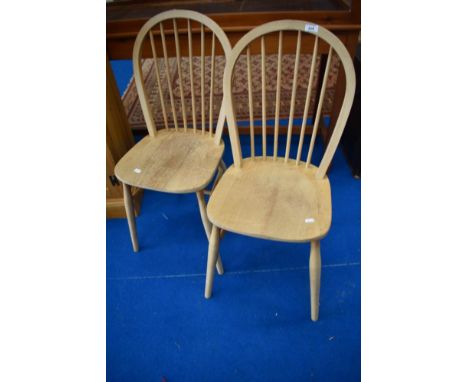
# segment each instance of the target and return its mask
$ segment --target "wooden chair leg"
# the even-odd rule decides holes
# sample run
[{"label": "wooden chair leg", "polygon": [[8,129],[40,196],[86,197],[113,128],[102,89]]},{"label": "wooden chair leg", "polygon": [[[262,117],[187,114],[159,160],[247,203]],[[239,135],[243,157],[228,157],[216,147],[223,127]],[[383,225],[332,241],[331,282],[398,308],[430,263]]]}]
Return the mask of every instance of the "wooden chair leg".
[{"label": "wooden chair leg", "polygon": [[224,173],[225,170],[226,171],[227,168],[223,160],[220,161],[220,166]]},{"label": "wooden chair leg", "polygon": [[311,248],[309,264],[310,284],[311,308],[311,317],[312,321],[317,321],[319,313],[319,300],[320,288],[321,266],[320,241],[313,241],[311,244]]},{"label": "wooden chair leg", "polygon": [[212,192],[215,188],[217,184],[226,170],[226,166],[222,160],[221,160],[220,164],[219,164],[217,173],[211,190],[204,190],[204,195],[211,195]]},{"label": "wooden chair leg", "polygon": [[[202,220],[203,224],[206,234],[208,240],[210,240],[211,231],[212,229],[212,225],[207,216],[206,207],[206,203],[204,197],[204,192],[202,191],[197,191],[196,193],[199,207]],[[218,274],[221,275],[224,273],[224,270],[221,258],[221,257],[218,253],[216,266]]]},{"label": "wooden chair leg", "polygon": [[212,190],[214,190],[216,186],[221,178],[225,171],[226,167],[223,161],[221,161],[218,167],[218,170],[217,175],[213,184]]},{"label": "wooden chair leg", "polygon": [[139,246],[137,236],[135,220],[135,214],[132,195],[131,194],[131,190],[129,185],[122,183],[123,187],[124,195],[124,202],[130,233],[133,248],[134,252],[139,252]]},{"label": "wooden chair leg", "polygon": [[219,228],[213,225],[209,242],[208,256],[207,265],[206,275],[205,292],[205,298],[208,299],[212,296],[212,290],[214,275],[214,270],[216,261],[218,257],[219,241]]}]

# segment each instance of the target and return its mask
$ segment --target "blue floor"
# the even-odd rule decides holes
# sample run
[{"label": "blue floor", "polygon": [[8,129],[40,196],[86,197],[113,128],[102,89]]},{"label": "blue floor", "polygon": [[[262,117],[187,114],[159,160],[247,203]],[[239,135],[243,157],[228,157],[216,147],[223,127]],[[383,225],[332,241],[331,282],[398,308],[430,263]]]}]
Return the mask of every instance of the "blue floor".
[{"label": "blue floor", "polygon": [[[215,275],[213,295],[209,301],[203,298],[208,243],[201,223],[195,194],[175,195],[145,191],[141,211],[136,221],[141,252],[133,254],[126,219],[107,220],[107,377],[112,381],[201,381],[359,381],[360,374],[360,181],[353,178],[342,153],[338,149],[330,174],[333,208],[333,222],[328,236],[322,240],[322,274],[320,316],[318,322],[311,322],[308,269],[309,245],[273,242],[227,233],[221,243],[220,249],[226,273],[222,276]],[[225,137],[226,149],[224,160],[228,165],[232,162],[229,142]],[[241,137],[244,153],[249,153],[247,137]],[[322,150],[319,146],[315,154],[320,155]],[[297,147],[297,136],[292,142]]]}]

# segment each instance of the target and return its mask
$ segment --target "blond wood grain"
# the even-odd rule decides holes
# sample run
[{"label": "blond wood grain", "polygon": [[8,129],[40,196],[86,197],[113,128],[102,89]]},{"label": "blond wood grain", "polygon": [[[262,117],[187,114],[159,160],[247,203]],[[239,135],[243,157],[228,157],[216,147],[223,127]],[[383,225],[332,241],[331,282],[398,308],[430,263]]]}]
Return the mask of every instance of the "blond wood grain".
[{"label": "blond wood grain", "polygon": [[[224,100],[221,107],[214,136],[212,135],[213,113],[213,73],[211,79],[210,112],[210,134],[204,134],[204,105],[202,109],[202,130],[197,130],[196,115],[194,96],[193,47],[191,21],[199,22],[201,26],[202,82],[202,106],[204,103],[204,27],[212,31],[212,69],[214,69],[215,37],[220,42],[224,55],[230,54],[231,46],[224,32],[213,20],[197,12],[174,10],[160,13],[146,22],[138,33],[133,50],[133,63],[137,90],[149,134],[128,151],[119,161],[115,167],[115,175],[124,184],[126,212],[134,250],[138,250],[134,217],[132,213],[133,205],[128,185],[144,189],[174,193],[200,192],[203,196],[203,191],[212,179],[220,163],[224,149],[224,143],[220,140],[225,119]],[[148,35],[155,64],[156,76],[165,128],[158,133],[152,116],[152,112],[142,77],[141,60],[143,43]],[[177,19],[187,19],[190,73],[190,86],[192,101],[193,134],[187,134],[187,121],[183,88],[183,79],[181,67],[181,52]],[[172,22],[175,44],[184,129],[179,129],[171,80],[164,26],[164,22],[167,24]],[[166,70],[165,74],[175,129],[170,129],[163,95],[161,91],[161,81],[155,41],[152,30],[159,25],[164,64]],[[211,226],[206,216],[206,206],[203,206],[202,219],[206,230]],[[218,272],[223,273],[221,260],[218,261]]]},{"label": "blond wood grain", "polygon": [[155,72],[157,83],[158,91],[160,99],[161,108],[165,125],[165,128],[168,129],[168,120],[166,110],[163,93],[161,84],[160,75],[160,71],[157,56],[157,54],[154,41],[154,37],[152,31],[149,32],[153,57],[155,68]]},{"label": "blond wood grain", "polygon": [[136,228],[135,217],[135,212],[134,207],[133,200],[130,188],[127,184],[123,183],[122,185],[123,187],[124,201],[127,218],[128,223],[130,232],[133,249],[134,253],[139,251],[139,247]]},{"label": "blond wood grain", "polygon": [[313,79],[315,71],[316,60],[318,44],[318,36],[316,36],[312,58],[310,71],[306,98],[302,122],[298,147],[296,159],[296,165],[298,165],[300,161],[304,139],[307,118],[309,110],[312,91]]},{"label": "blond wood grain", "polygon": [[[225,173],[212,193],[207,209],[208,217],[214,227],[253,237],[290,242],[311,242],[311,251],[309,265],[311,300],[311,319],[317,321],[319,312],[320,268],[321,264],[319,240],[328,233],[332,220],[330,183],[326,175],[326,171],[335,152],[349,114],[355,90],[355,75],[351,58],[342,42],[325,28],[303,21],[283,20],[268,23],[253,29],[238,41],[227,61],[223,79],[224,105],[233,155],[234,163]],[[260,158],[243,158],[239,140],[239,133],[234,111],[232,92],[232,81],[234,68],[242,52],[257,38],[261,38],[261,52],[263,57],[265,35],[282,31],[298,31],[291,103],[288,127],[285,161],[278,161],[276,147],[272,157]],[[306,119],[310,102],[310,93],[308,92],[301,130],[301,148],[296,159],[289,159],[292,121],[294,117],[294,109],[301,38],[302,32],[307,38],[307,32],[316,36],[314,49],[313,67],[317,51],[317,38],[326,42],[330,47],[324,83],[326,83],[331,53],[335,52],[340,59],[346,76],[346,86],[343,103],[328,146],[318,168],[300,160]],[[210,243],[205,292],[207,299],[211,296],[219,235],[213,228]],[[312,67],[309,79],[308,91],[312,84],[314,68]],[[265,86],[265,80],[262,75],[262,91]],[[281,36],[279,42],[279,52],[281,48]],[[318,111],[320,117],[321,105]]]},{"label": "blond wood grain", "polygon": [[330,68],[331,59],[333,51],[332,47],[330,46],[328,57],[325,70],[317,108],[315,115],[315,119],[310,143],[306,162],[306,166],[309,166],[311,162],[314,145],[318,130],[324,98],[326,90],[327,81],[328,79],[328,75]]},{"label": "blond wood grain", "polygon": [[[233,153],[234,165],[239,168],[242,168],[243,157],[239,139],[239,133],[235,116],[234,109],[232,91],[232,78],[235,66],[242,52],[256,39],[271,33],[282,31],[294,31],[317,36],[322,41],[328,44],[338,56],[344,69],[346,80],[346,88],[342,106],[324,155],[321,160],[319,166],[319,170],[314,172],[317,178],[324,178],[329,165],[335,152],[341,136],[352,105],[356,85],[355,76],[352,60],[344,44],[333,34],[319,25],[316,31],[308,32],[307,27],[311,22],[292,20],[282,20],[267,23],[253,29],[242,37],[237,43],[229,56],[227,61],[223,79],[223,87],[226,118],[228,123],[228,129]],[[289,153],[284,157],[288,158]]]},{"label": "blond wood grain", "polygon": [[250,132],[250,137],[251,157],[255,157],[255,146],[254,123],[253,104],[252,81],[251,58],[250,52],[250,48],[248,45],[246,52],[247,77],[248,83],[248,94],[249,110]]},{"label": "blond wood grain", "polygon": [[194,85],[193,62],[193,57],[192,34],[192,29],[190,20],[191,19],[187,20],[188,26],[188,32],[189,54],[189,69],[190,77],[191,95],[192,103],[191,107],[192,111],[192,121],[193,129],[194,133],[197,126],[196,116],[195,93]]},{"label": "blond wood grain", "polygon": [[320,241],[313,241],[311,244],[311,248],[309,262],[310,291],[311,307],[311,317],[312,321],[317,321],[319,314],[319,305],[321,270],[321,264]]},{"label": "blond wood grain", "polygon": [[[166,44],[165,33],[163,25],[163,21],[172,22],[174,29],[173,31],[176,48],[176,56],[180,56],[178,62],[180,63],[180,57],[181,52],[179,44],[179,31],[177,27],[177,23],[175,19],[188,19],[199,23],[210,30],[220,43],[222,52],[226,56],[230,54],[231,50],[231,46],[227,37],[223,30],[210,18],[200,13],[187,10],[171,10],[162,12],[148,20],[139,31],[135,43],[133,51],[133,57],[136,85],[146,124],[151,135],[156,135],[156,128],[150,111],[148,97],[142,85],[143,83],[141,69],[139,61],[142,55],[142,49],[143,43],[147,35],[155,26],[159,25],[160,32],[166,70],[169,71],[168,58],[168,50]],[[172,86],[169,76],[166,76],[173,115],[175,127],[178,129],[173,97]],[[216,125],[216,129],[221,129],[215,142],[219,143],[225,118],[225,113],[223,108]],[[182,102],[182,114],[185,115],[184,111],[185,107],[184,102]],[[179,74],[181,74],[180,68],[178,67]],[[185,121],[184,127],[186,127],[186,116]],[[149,105],[145,109],[145,105]]]},{"label": "blond wood grain", "polygon": [[224,143],[216,144],[213,138],[197,130],[196,134],[187,134],[182,130],[164,129],[159,131],[156,137],[147,136],[139,142],[120,160],[115,169],[116,176],[123,182],[138,187],[159,191],[175,193],[185,193],[197,191],[206,187],[214,175],[224,151]]},{"label": "blond wood grain", "polygon": [[[204,192],[205,191],[201,190],[196,192],[197,199],[199,207],[201,217],[205,232],[208,240],[210,240],[212,225],[207,216],[206,207],[206,202],[204,196]],[[220,254],[218,254],[217,262],[216,263],[216,267],[218,274],[222,275],[224,272],[224,270]]]},{"label": "blond wood grain", "polygon": [[209,242],[209,246],[207,264],[206,278],[205,287],[205,298],[208,299],[211,297],[212,293],[213,282],[214,276],[214,270],[217,259],[219,248],[219,228],[213,225],[212,229]]},{"label": "blond wood grain", "polygon": [[316,168],[306,169],[304,161],[297,167],[294,160],[290,160],[286,163],[279,161],[275,161],[273,157],[257,158],[244,159],[241,169],[231,166],[225,173],[212,193],[207,209],[209,220],[215,225],[225,230],[260,238],[291,242],[308,242],[325,236],[329,229],[331,222],[331,196],[328,178],[320,179],[315,178]]},{"label": "blond wood grain", "polygon": [[301,30],[298,31],[297,42],[294,71],[293,80],[291,100],[290,107],[290,111],[288,123],[287,139],[285,157],[285,163],[289,160],[290,149],[291,143],[292,127],[293,123],[295,108],[295,104],[297,87],[297,79],[298,75],[299,65],[301,46]]},{"label": "blond wood grain", "polygon": [[201,118],[202,132],[205,133],[205,80],[204,82],[205,76],[205,40],[204,27],[202,23],[201,25],[201,46],[200,50],[201,60],[201,71],[200,76],[201,80],[200,82],[201,104]]},{"label": "blond wood grain", "polygon": [[152,136],[156,136],[157,130],[147,92],[144,85],[143,78],[141,63],[141,52],[134,51],[133,56],[133,69],[135,78],[135,82],[138,94],[141,94],[141,109],[143,113],[147,127],[149,135]]},{"label": "blond wood grain", "polygon": [[[181,60],[180,47],[178,29],[177,23],[175,17],[173,20],[174,37],[175,39],[176,53],[177,65],[179,81],[179,85],[181,104],[182,113],[184,128],[185,131],[187,131],[187,120],[185,103],[184,94],[184,88],[183,84],[184,84],[181,67]],[[189,43],[191,46],[191,39],[189,39]],[[191,59],[189,64],[192,65]],[[193,88],[192,90],[192,96],[193,94]],[[191,74],[193,74],[192,72],[191,70]]]},{"label": "blond wood grain", "polygon": [[[213,183],[212,189],[214,189],[218,183],[223,174],[224,174],[225,168],[220,164],[218,167],[218,172],[216,177]],[[211,196],[211,193],[210,194]]]},{"label": "blond wood grain", "polygon": [[267,142],[266,127],[266,79],[265,56],[265,40],[263,35],[261,38],[261,71],[262,93],[262,155],[265,159],[267,154],[266,151]]},{"label": "blond wood grain", "polygon": [[[218,168],[217,174],[213,182],[212,186],[212,190],[215,188],[225,171],[225,164],[223,168],[223,163],[222,159]],[[203,191],[204,195],[211,195],[211,190],[204,189],[206,190]]]},{"label": "blond wood grain", "polygon": [[[163,53],[166,72],[166,78],[170,101],[171,106],[174,126],[177,131],[178,127],[177,118],[172,88],[172,84],[169,76],[170,70],[168,59],[167,49],[164,30],[163,23],[160,23],[160,32],[163,49]],[[142,99],[146,96],[139,93],[139,99]],[[134,51],[138,50],[137,49],[137,44],[136,42]],[[139,80],[135,77],[137,84]],[[145,122],[148,123],[146,117],[145,118]],[[141,51],[141,46],[140,49]]]},{"label": "blond wood grain", "polygon": [[216,69],[215,62],[215,51],[216,39],[214,33],[212,33],[212,37],[211,58],[211,67],[210,88],[209,110],[209,131],[210,137],[213,133],[213,105],[214,85],[214,81],[215,67]]},{"label": "blond wood grain", "polygon": [[273,155],[276,160],[278,148],[279,120],[280,107],[281,85],[281,81],[282,59],[283,32],[284,31],[280,31],[278,41],[278,48],[277,71],[277,83],[276,96],[275,103],[276,101],[275,110],[275,114],[274,137],[274,153]]}]

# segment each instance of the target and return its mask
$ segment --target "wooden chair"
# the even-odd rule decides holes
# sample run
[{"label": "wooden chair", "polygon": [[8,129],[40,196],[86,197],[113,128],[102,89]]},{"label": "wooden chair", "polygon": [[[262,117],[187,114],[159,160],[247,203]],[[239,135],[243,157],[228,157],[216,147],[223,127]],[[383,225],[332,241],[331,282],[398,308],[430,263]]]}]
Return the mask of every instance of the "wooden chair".
[{"label": "wooden chair", "polygon": [[[326,235],[331,225],[331,194],[327,171],[338,144],[351,108],[355,89],[355,75],[351,58],[345,47],[337,37],[321,26],[301,21],[284,20],[267,23],[252,30],[239,40],[228,59],[224,74],[223,86],[227,119],[234,160],[234,164],[224,174],[211,196],[208,206],[208,218],[213,224],[209,245],[205,291],[205,298],[211,298],[215,264],[217,257],[220,229],[254,237],[289,242],[311,242],[310,261],[311,319],[318,320],[320,279],[321,270],[320,239]],[[317,133],[332,54],[336,54],[341,61],[346,75],[346,90],[338,119],[331,138],[318,167],[310,163]],[[297,33],[296,56],[284,158],[278,155],[279,110],[281,79],[281,62],[284,33]],[[250,115],[251,157],[243,158],[239,141],[239,135],[232,95],[232,82],[234,70],[240,56],[245,50],[249,99]],[[297,155],[291,158],[291,142],[301,42],[307,38],[312,41],[313,50],[305,104],[303,112]],[[266,107],[265,41],[266,37],[278,42],[278,67],[276,75],[276,111],[274,127],[274,142],[272,155],[267,155]],[[252,107],[251,58],[252,41],[259,39],[262,69],[262,155],[255,155]],[[325,73],[316,107],[306,161],[300,160],[306,133],[317,54],[324,46],[328,52]]]},{"label": "wooden chair", "polygon": [[[142,109],[149,134],[134,146],[116,165],[115,174],[123,185],[126,213],[134,251],[137,252],[139,248],[137,237],[133,203],[129,186],[170,193],[196,193],[203,224],[208,240],[211,232],[211,224],[207,218],[204,191],[218,169],[216,182],[222,174],[225,168],[221,158],[224,150],[224,144],[221,138],[225,117],[222,104],[220,109],[218,120],[214,122],[214,109],[213,96],[215,64],[215,54],[220,44],[222,53],[226,56],[230,53],[231,47],[226,35],[218,25],[208,17],[196,12],[181,10],[173,10],[158,14],[145,23],[136,38],[133,53],[133,66],[136,85]],[[157,128],[152,110],[155,106],[150,104],[142,73],[141,59],[143,50],[154,58],[155,75],[159,96],[159,110],[154,110],[163,114],[164,126]],[[176,99],[170,77],[169,60],[168,53],[174,52],[174,46],[169,46],[165,35],[170,35],[173,39],[176,53],[180,100]],[[193,63],[194,47],[199,47],[200,59],[200,82],[201,110],[196,110]],[[211,75],[209,95],[209,101],[205,103],[205,57],[208,53],[209,57]],[[181,54],[188,51],[189,61],[189,73],[183,73],[181,69]],[[190,76],[190,98],[184,95],[183,77]],[[176,106],[179,100],[184,124],[179,125]],[[223,274],[222,263],[217,261],[218,273]],[[163,57],[165,72],[163,77],[161,60],[157,57]],[[168,87],[163,89],[164,76]],[[196,118],[199,111],[202,118]],[[195,41],[195,35],[201,39]],[[216,130],[212,129],[216,122]]]}]

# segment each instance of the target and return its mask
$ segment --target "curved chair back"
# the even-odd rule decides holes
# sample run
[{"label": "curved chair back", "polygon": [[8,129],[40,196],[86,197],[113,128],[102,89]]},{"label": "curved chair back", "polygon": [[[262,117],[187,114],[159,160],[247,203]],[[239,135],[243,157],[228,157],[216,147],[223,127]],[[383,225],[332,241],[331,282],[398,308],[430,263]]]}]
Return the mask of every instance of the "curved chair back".
[{"label": "curved chair back", "polygon": [[[172,10],[158,14],[146,22],[138,33],[133,50],[133,67],[136,85],[142,110],[149,134],[153,136],[158,132],[154,117],[155,113],[162,113],[164,125],[159,127],[168,129],[172,122],[175,129],[186,131],[191,130],[195,133],[197,129],[213,135],[213,116],[216,111],[213,99],[216,65],[215,54],[220,51],[227,57],[231,50],[230,42],[223,30],[210,18],[197,12],[184,10]],[[144,83],[142,69],[142,52],[154,59],[155,75],[159,98],[159,110],[150,103],[147,90]],[[196,107],[195,91],[194,54],[200,57],[200,109]],[[178,92],[174,85],[176,81],[172,81],[169,55],[175,51],[177,74],[179,82]],[[220,141],[225,117],[222,104],[218,111],[218,120],[216,124],[216,140]],[[188,53],[189,75],[189,85],[184,86],[184,78],[188,74],[181,69],[183,65],[181,57],[184,52]],[[180,102],[183,124],[178,123],[177,106]],[[206,94],[205,79],[210,73],[209,94]],[[171,36],[172,45],[165,36]],[[205,55],[209,54],[208,61]],[[204,66],[208,66],[208,72]]]},{"label": "curved chair back", "polygon": [[[350,55],[341,41],[333,34],[321,26],[303,21],[291,20],[283,20],[267,23],[255,28],[241,38],[235,46],[227,61],[223,81],[223,86],[227,119],[235,166],[242,167],[242,154],[239,139],[239,133],[233,100],[232,85],[235,68],[241,55],[245,52],[246,56],[248,97],[250,120],[250,130],[251,156],[255,156],[253,107],[251,57],[251,51],[252,43],[256,43],[260,38],[261,66],[261,76],[262,142],[262,157],[267,159],[266,108],[266,84],[276,81],[276,102],[275,113],[273,159],[278,160],[278,143],[279,121],[283,48],[283,33],[297,32],[296,51],[291,96],[284,161],[289,162],[294,159],[297,165],[304,165],[311,169],[312,154],[320,120],[332,55],[336,53],[343,66],[346,78],[346,89],[342,105],[333,132],[319,166],[316,176],[320,178],[325,177],[327,170],[335,152],[340,139],[352,105],[356,84],[354,68]],[[296,96],[298,81],[299,64],[302,46],[301,41],[303,34],[311,34],[315,36],[304,109],[302,113],[302,121],[298,149],[296,158],[290,158],[291,139],[294,116],[296,112]],[[328,57],[318,100],[313,108],[315,112],[306,162],[300,161],[309,113],[311,106],[312,90],[319,46],[324,44],[329,46]],[[276,78],[267,78],[265,66],[265,39],[269,35],[278,38],[278,54]]]}]

